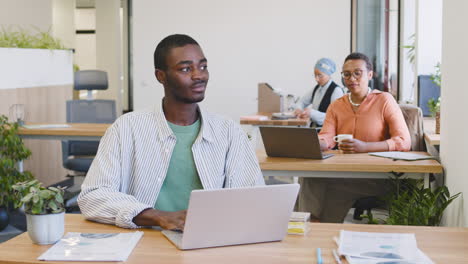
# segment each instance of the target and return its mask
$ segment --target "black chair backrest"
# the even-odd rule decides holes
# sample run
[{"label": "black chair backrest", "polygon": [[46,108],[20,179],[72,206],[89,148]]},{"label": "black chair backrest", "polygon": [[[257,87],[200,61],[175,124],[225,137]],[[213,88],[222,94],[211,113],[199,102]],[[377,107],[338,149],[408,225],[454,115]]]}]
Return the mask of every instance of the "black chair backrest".
[{"label": "black chair backrest", "polygon": [[[67,102],[67,123],[113,123],[116,118],[116,110],[115,101],[111,100],[72,100]],[[99,141],[68,141],[68,156],[73,155],[95,155],[98,149]]]}]

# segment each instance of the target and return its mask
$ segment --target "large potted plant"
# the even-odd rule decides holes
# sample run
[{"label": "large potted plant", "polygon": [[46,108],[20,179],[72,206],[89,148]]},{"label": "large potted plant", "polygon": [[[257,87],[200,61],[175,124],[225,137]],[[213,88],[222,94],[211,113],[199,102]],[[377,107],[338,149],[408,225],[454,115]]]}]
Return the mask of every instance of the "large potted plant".
[{"label": "large potted plant", "polygon": [[31,172],[23,172],[19,167],[19,163],[29,157],[32,153],[25,146],[22,140],[18,135],[18,124],[8,122],[8,118],[2,114],[0,117],[0,231],[4,229],[9,223],[8,214],[10,207],[15,201],[14,189],[11,187],[18,182],[29,180],[33,178]]},{"label": "large potted plant", "polygon": [[27,226],[28,234],[32,241],[37,244],[52,244],[60,240],[64,233],[64,219],[65,209],[63,196],[64,192],[64,188],[58,187],[50,187],[46,188],[37,180],[18,183],[13,186],[16,196],[16,201],[15,206],[19,207],[24,205],[24,209],[26,214]]},{"label": "large potted plant", "polygon": [[393,185],[393,189],[388,196],[381,198],[387,206],[389,216],[385,219],[374,219],[371,213],[361,216],[368,219],[368,223],[373,224],[405,225],[426,226],[440,226],[443,213],[450,203],[458,197],[460,193],[451,196],[447,186],[440,186],[436,188],[424,187],[423,180],[409,179],[406,178],[402,179],[397,176],[392,179]]}]

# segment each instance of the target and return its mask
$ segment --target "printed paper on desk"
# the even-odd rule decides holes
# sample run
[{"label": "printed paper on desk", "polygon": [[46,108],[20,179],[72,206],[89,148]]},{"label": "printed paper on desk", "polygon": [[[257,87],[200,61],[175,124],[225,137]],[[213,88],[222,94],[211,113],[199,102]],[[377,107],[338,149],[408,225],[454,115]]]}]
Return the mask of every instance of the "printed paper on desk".
[{"label": "printed paper on desk", "polygon": [[341,230],[340,235],[340,242],[339,251],[340,255],[344,255],[358,257],[385,260],[413,260],[417,259],[417,252],[418,248],[414,234],[402,233],[380,233],[360,232],[356,232]]},{"label": "printed paper on desk", "polygon": [[388,151],[386,152],[373,152],[367,153],[370,155],[379,157],[390,158],[396,160],[401,160],[412,161],[419,160],[438,159],[432,156],[431,156],[408,152],[392,151]]},{"label": "printed paper on desk", "polygon": [[144,233],[138,230],[137,232],[125,233],[83,233],[69,232],[58,242],[38,258],[38,260],[67,261],[125,261],[128,257]]},{"label": "printed paper on desk", "polygon": [[383,261],[380,259],[371,259],[358,257],[346,256],[346,260],[347,260],[349,264],[384,264],[388,263],[395,264],[434,264],[431,259],[420,250],[418,249],[417,253],[417,257],[418,258],[413,261],[409,261],[405,260],[397,261],[394,260],[389,262],[385,261]]}]

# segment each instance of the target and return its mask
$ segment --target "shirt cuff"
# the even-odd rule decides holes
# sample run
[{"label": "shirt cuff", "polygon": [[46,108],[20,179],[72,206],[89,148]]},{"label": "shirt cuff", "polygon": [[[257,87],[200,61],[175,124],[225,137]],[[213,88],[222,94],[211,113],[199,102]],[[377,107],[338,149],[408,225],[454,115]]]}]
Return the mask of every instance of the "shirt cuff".
[{"label": "shirt cuff", "polygon": [[149,208],[153,208],[153,207],[143,204],[128,203],[127,205],[122,207],[122,208],[118,213],[116,217],[115,224],[120,227],[127,228],[138,228],[141,226],[136,225],[133,221],[134,218],[144,210]]}]

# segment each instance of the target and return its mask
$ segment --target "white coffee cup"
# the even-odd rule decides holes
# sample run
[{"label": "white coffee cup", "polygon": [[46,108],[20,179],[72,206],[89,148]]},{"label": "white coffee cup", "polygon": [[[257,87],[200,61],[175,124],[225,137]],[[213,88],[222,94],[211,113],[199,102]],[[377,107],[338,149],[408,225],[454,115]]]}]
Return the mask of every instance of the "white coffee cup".
[{"label": "white coffee cup", "polygon": [[340,142],[346,139],[353,139],[353,135],[351,134],[340,134],[334,137],[333,138],[335,142],[340,143],[342,143]]}]

